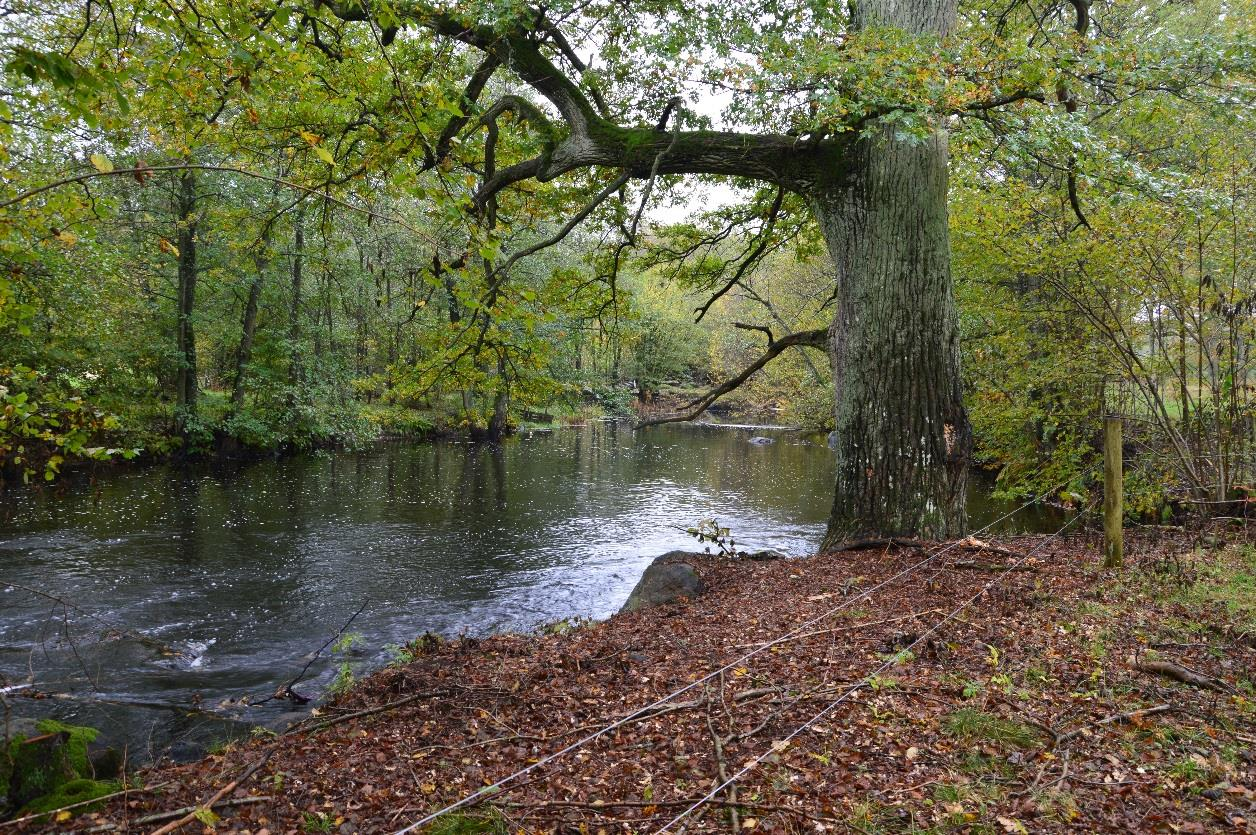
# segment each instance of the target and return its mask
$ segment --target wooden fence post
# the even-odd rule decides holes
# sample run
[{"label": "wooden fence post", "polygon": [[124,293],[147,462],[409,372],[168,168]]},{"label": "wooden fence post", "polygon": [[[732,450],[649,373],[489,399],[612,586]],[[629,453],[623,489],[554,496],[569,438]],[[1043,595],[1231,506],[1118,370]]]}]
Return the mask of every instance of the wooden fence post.
[{"label": "wooden fence post", "polygon": [[1104,423],[1104,568],[1117,568],[1123,565],[1123,508],[1122,504],[1123,484],[1122,425],[1121,417],[1107,416]]}]

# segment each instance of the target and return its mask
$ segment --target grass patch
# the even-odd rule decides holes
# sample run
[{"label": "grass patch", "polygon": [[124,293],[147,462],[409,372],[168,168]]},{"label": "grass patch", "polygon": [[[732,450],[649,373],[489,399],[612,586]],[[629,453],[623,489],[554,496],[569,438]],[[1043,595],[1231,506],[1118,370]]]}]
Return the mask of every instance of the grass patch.
[{"label": "grass patch", "polygon": [[1215,560],[1202,566],[1196,582],[1176,593],[1173,600],[1193,610],[1203,612],[1224,611],[1234,626],[1243,631],[1256,629],[1256,551],[1249,546],[1229,549]]},{"label": "grass patch", "polygon": [[1028,725],[996,716],[987,712],[971,708],[962,708],[942,718],[942,728],[945,733],[966,741],[983,741],[1016,748],[1025,748],[1035,744],[1038,740],[1038,732]]},{"label": "grass patch", "polygon": [[502,816],[494,810],[483,812],[461,813],[450,814],[437,819],[426,831],[431,835],[507,835],[508,829]]}]

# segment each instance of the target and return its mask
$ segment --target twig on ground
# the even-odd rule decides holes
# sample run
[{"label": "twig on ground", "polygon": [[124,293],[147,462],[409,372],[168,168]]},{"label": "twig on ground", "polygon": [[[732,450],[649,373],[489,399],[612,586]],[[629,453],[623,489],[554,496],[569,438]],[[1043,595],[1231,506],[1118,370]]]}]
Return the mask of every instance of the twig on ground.
[{"label": "twig on ground", "polygon": [[1171,712],[1176,708],[1171,703],[1164,703],[1153,707],[1143,708],[1123,713],[1110,715],[1100,720],[1081,726],[1070,731],[1056,736],[1054,746],[1058,747],[1061,743],[1071,740],[1089,728],[1111,724],[1136,722],[1145,717]]},{"label": "twig on ground", "polygon": [[128,787],[121,790],[94,798],[22,817],[0,822],[0,828],[16,825],[40,819],[54,819],[57,813],[85,806],[103,802],[117,797],[142,793],[154,792],[171,784],[169,781],[149,787]]},{"label": "twig on ground", "polygon": [[296,725],[286,730],[281,736],[286,736],[298,733],[315,732],[356,719],[377,714],[396,709],[424,698],[446,695],[446,691],[434,691],[414,694],[385,704],[330,718],[308,726]]},{"label": "twig on ground", "polygon": [[[197,819],[197,813],[201,810],[223,805],[238,805],[249,802],[260,802],[271,798],[243,798],[232,801],[223,801],[227,796],[245,783],[268,762],[278,748],[272,747],[268,752],[251,765],[237,778],[233,780],[217,792],[203,804],[167,813],[160,820],[165,820],[178,815],[177,819],[153,831],[150,835],[166,835]],[[157,820],[136,822],[157,822]]]}]

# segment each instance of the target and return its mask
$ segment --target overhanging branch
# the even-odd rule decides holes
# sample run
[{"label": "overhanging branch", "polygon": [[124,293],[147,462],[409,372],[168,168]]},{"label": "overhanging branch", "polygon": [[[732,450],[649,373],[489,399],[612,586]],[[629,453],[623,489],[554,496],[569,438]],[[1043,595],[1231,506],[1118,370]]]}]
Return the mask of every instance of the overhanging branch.
[{"label": "overhanging branch", "polygon": [[801,346],[823,349],[827,343],[828,333],[827,328],[790,334],[770,343],[765,353],[758,358],[741,372],[710,391],[706,395],[690,404],[692,408],[684,413],[643,420],[635,424],[635,429],[675,422],[686,422],[696,419],[722,396],[738,388],[781,353],[792,347]]}]

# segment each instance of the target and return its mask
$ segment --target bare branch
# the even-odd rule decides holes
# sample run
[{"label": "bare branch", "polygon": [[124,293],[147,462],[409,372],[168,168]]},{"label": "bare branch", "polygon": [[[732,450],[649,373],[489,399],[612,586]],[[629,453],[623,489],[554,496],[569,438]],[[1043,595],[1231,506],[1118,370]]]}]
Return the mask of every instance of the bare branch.
[{"label": "bare branch", "polygon": [[721,397],[739,387],[777,356],[789,348],[796,346],[803,346],[821,349],[826,346],[828,335],[827,329],[816,330],[793,333],[769,344],[767,351],[736,376],[713,389],[704,396],[690,404],[694,407],[685,413],[643,420],[637,423],[634,428],[639,429],[651,426],[675,422],[684,422],[696,419]]},{"label": "bare branch", "polygon": [[494,278],[505,275],[513,265],[523,258],[555,245],[560,242],[596,209],[603,202],[626,184],[631,176],[625,173],[609,184],[578,212],[557,232],[552,236],[515,252],[504,264],[495,271]]},{"label": "bare branch", "polygon": [[785,191],[783,185],[778,190],[763,229],[758,236],[758,243],[754,250],[748,254],[739,266],[732,278],[695,311],[697,313],[696,322],[701,322],[713,304],[740,283],[745,274],[763,255],[771,239],[771,234],[773,230],[781,208]]},{"label": "bare branch", "polygon": [[760,325],[756,325],[738,322],[733,322],[734,327],[739,329],[756,331],[764,333],[767,338],[768,345],[771,346],[774,341],[770,328]]}]

